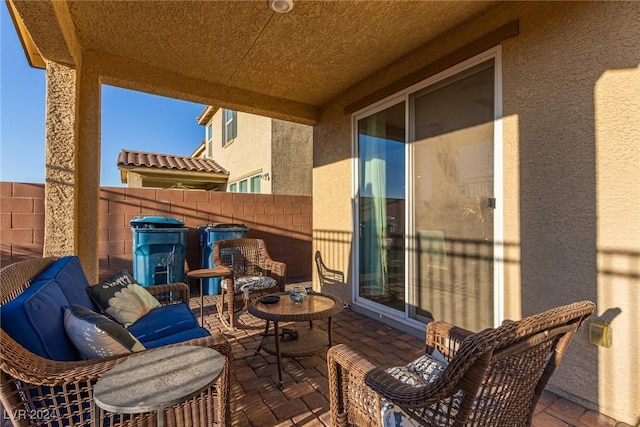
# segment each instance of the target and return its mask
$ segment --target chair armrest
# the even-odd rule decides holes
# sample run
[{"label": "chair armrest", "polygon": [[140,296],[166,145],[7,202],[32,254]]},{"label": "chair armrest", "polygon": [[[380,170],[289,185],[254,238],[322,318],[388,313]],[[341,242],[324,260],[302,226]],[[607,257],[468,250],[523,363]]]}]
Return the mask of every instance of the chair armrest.
[{"label": "chair armrest", "polygon": [[262,268],[267,271],[269,276],[275,279],[279,287],[281,292],[285,291],[286,276],[286,272],[287,268],[286,264],[282,262],[275,261],[268,257],[266,257],[263,264]]},{"label": "chair armrest", "polygon": [[[31,353],[2,331],[0,335],[3,344],[0,353],[0,367],[2,371],[2,402],[14,402],[11,407],[4,410],[24,409],[27,404],[31,407],[45,407],[50,404],[52,399],[57,402],[54,407],[62,425],[77,417],[89,419],[91,412],[92,389],[95,382],[114,366],[142,353],[132,353],[100,359],[77,361],[55,361],[43,358]],[[231,355],[231,346],[222,333],[170,345],[175,346],[191,345],[209,347],[221,353],[225,361],[223,371],[215,384],[218,395],[218,404],[219,420],[229,420],[229,402]],[[20,397],[30,399],[26,402],[21,401]],[[31,393],[36,393],[30,398]]]},{"label": "chair armrest", "polygon": [[150,293],[163,305],[171,304],[181,302],[189,302],[190,294],[190,288],[184,283],[179,282],[179,283],[164,284],[145,287],[146,290]]},{"label": "chair armrest", "polygon": [[381,397],[407,408],[423,408],[445,400],[451,397],[455,391],[455,387],[449,375],[445,374],[427,385],[419,386],[410,385],[399,380],[387,373],[384,369],[377,367],[361,355],[344,344],[340,344],[329,349],[327,356],[328,366],[331,415],[331,425],[380,425]]},{"label": "chair armrest", "polygon": [[430,383],[420,386],[410,385],[395,378],[381,368],[377,367],[356,352],[343,344],[330,348],[327,357],[328,362],[331,420],[331,425],[380,425],[381,399],[382,397],[406,409],[416,408],[418,414],[425,408],[431,408],[444,418],[449,417],[455,417],[455,412],[445,413],[439,412],[441,405],[446,405],[457,390],[455,385],[457,378],[452,372],[446,370],[442,375]]},{"label": "chair armrest", "polygon": [[[95,381],[110,369],[117,364],[134,357],[142,352],[130,353],[98,359],[75,361],[55,361],[41,357],[29,352],[3,332],[0,336],[3,344],[3,348],[0,354],[0,366],[2,370],[10,374],[13,378],[33,384],[53,386],[75,381]],[[167,347],[190,345],[209,347],[218,351],[226,358],[231,359],[231,349],[230,345],[224,336],[220,334],[210,336],[168,345]],[[153,351],[156,349],[150,349],[142,351]]]},{"label": "chair armrest", "polygon": [[327,285],[344,284],[344,274],[342,271],[332,270],[326,269],[321,276],[321,279],[324,284]]},{"label": "chair armrest", "polygon": [[447,322],[441,321],[434,321],[427,324],[426,337],[426,343],[427,351],[430,355],[436,348],[447,360],[451,361],[456,352],[465,338],[473,334],[473,332],[467,330],[453,325]]},{"label": "chair armrest", "polygon": [[335,426],[364,425],[379,425],[380,400],[378,394],[365,385],[365,376],[377,367],[345,344],[340,344],[330,348],[327,353],[330,408],[330,425]]}]

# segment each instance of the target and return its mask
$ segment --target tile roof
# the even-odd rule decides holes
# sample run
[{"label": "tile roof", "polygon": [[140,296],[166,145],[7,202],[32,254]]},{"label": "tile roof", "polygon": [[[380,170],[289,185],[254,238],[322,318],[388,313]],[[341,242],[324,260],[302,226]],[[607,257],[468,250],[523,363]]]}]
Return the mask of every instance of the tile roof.
[{"label": "tile roof", "polygon": [[119,154],[117,164],[118,167],[144,167],[179,170],[216,173],[225,174],[229,174],[229,172],[220,166],[218,163],[211,159],[195,157],[189,157],[127,150],[123,149]]},{"label": "tile roof", "polygon": [[218,107],[211,106],[209,105],[210,106],[205,106],[203,110],[197,118],[196,116],[196,120],[198,124],[203,125],[207,124],[208,122],[213,116],[218,109]]}]

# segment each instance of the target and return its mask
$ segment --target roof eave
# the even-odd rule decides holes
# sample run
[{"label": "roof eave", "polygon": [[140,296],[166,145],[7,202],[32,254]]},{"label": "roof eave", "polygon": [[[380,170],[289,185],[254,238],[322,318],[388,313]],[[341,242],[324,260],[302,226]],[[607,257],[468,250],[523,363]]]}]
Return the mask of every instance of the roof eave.
[{"label": "roof eave", "polygon": [[217,111],[220,108],[208,105],[203,111],[197,118],[197,121],[199,125],[206,125]]},{"label": "roof eave", "polygon": [[46,69],[46,61],[41,55],[30,34],[19,17],[12,2],[6,0],[6,4],[20,42],[28,62],[31,67],[36,68]]}]

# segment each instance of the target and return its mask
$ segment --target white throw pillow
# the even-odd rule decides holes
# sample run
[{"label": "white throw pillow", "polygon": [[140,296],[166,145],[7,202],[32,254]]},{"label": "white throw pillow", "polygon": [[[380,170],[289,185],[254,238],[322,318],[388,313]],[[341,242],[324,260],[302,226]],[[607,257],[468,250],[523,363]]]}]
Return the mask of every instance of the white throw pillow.
[{"label": "white throw pillow", "polygon": [[99,308],[118,322],[126,327],[128,327],[151,310],[160,304],[158,300],[132,278],[126,270],[123,271],[99,284],[91,286],[87,290],[90,296]]}]

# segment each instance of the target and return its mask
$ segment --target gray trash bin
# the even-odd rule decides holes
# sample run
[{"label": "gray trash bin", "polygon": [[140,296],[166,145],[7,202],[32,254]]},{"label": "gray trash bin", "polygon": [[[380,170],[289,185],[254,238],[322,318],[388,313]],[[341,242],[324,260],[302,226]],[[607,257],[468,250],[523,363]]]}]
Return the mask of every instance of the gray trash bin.
[{"label": "gray trash bin", "polygon": [[147,216],[145,217],[137,217],[130,221],[133,234],[133,277],[140,285],[147,286],[169,283],[184,282],[184,266],[188,228],[184,227],[183,221],[174,218],[155,216]]},{"label": "gray trash bin", "polygon": [[[217,241],[230,239],[243,238],[247,237],[248,229],[244,224],[214,223],[215,224],[202,225],[197,227],[200,243],[202,268],[215,268],[212,255],[214,244]],[[212,295],[220,294],[220,287],[221,277],[202,279],[203,294]]]}]

